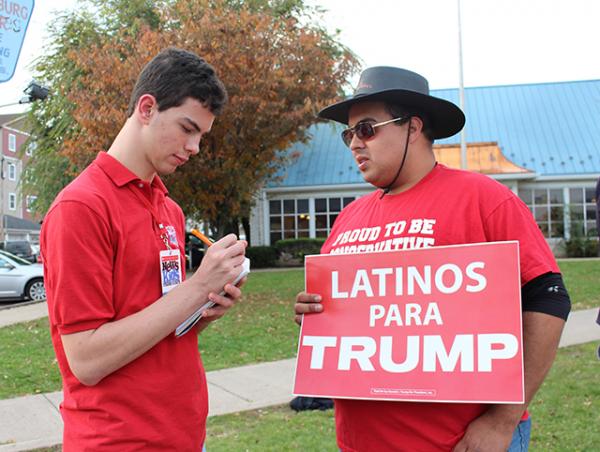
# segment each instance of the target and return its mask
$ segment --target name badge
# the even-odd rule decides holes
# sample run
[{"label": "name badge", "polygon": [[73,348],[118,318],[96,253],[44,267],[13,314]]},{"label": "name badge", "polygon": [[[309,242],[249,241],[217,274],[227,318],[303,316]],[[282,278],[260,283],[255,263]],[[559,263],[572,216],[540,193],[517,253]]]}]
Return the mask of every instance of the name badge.
[{"label": "name badge", "polygon": [[164,250],[160,251],[160,263],[161,277],[162,295],[166,294],[180,283],[182,282],[182,274],[180,250],[178,249],[172,249],[168,250]]}]

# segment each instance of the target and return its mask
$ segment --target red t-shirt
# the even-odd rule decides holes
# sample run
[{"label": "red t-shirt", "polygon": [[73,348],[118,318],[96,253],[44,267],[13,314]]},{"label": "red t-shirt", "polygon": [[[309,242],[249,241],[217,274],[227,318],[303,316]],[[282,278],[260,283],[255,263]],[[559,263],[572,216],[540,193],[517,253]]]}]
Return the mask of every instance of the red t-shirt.
[{"label": "red t-shirt", "polygon": [[151,183],[143,182],[114,158],[101,152],[94,162],[60,193],[45,217],[41,235],[41,246],[44,257],[45,279],[52,339],[63,380],[64,402],[60,405],[64,426],[63,447],[65,451],[200,450],[204,442],[208,402],[206,379],[199,353],[197,334],[189,334],[177,339],[171,334],[137,359],[106,377],[95,386],[83,386],[70,370],[61,341],[61,335],[98,328],[104,323],[118,320],[140,311],[161,297],[159,252],[166,248],[149,207],[141,197],[150,201],[160,222],[165,226],[172,248],[179,247],[182,257],[181,268],[184,268],[184,216],[178,205],[167,197],[167,191],[157,175]]},{"label": "red t-shirt", "polygon": [[[559,271],[552,253],[528,209],[523,202],[506,187],[484,175],[451,169],[439,164],[416,185],[405,192],[380,198],[381,192],[377,191],[354,201],[340,213],[329,236],[322,249],[322,253],[349,253],[398,250],[434,246],[513,240],[520,241],[520,264],[522,285],[543,273]],[[409,451],[413,452],[450,451],[462,437],[468,424],[487,408],[482,404],[430,403],[353,400],[335,400],[336,429],[339,447],[344,451]],[[372,233],[373,228],[382,228],[378,234]]]}]

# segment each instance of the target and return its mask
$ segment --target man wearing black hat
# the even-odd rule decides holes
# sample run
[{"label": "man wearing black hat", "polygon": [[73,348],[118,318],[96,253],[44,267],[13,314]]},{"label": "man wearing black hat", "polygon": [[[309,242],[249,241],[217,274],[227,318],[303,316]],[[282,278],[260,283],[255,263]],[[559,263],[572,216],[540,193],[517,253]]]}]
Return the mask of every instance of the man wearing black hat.
[{"label": "man wearing black hat", "polygon": [[[352,248],[343,243],[349,231],[393,224],[428,224],[427,228],[412,231],[407,228],[397,228],[393,249],[397,249],[510,240],[519,240],[522,287],[526,405],[490,405],[467,403],[420,403],[359,400],[335,400],[336,429],[339,448],[344,451],[429,451],[446,450],[517,451],[528,450],[530,423],[526,408],[551,366],[570,307],[570,302],[554,257],[527,207],[505,186],[484,175],[449,168],[436,162],[432,147],[434,139],[449,137],[459,132],[466,121],[463,112],[452,103],[429,95],[427,80],[414,72],[390,67],[373,67],[363,72],[353,97],[325,108],[318,116],[348,125],[341,137],[348,146],[364,179],[378,189],[352,203],[341,212],[321,252],[325,254],[388,249],[369,236],[354,242]],[[298,293],[295,306],[296,320],[300,324],[303,314],[323,312],[319,294]]]}]

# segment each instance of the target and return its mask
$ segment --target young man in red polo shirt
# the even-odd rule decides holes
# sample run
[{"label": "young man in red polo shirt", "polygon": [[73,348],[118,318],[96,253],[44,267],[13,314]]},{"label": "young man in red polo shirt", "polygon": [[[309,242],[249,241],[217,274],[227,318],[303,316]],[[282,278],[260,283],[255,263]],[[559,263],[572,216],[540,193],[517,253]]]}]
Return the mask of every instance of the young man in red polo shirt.
[{"label": "young man in red polo shirt", "polygon": [[[511,240],[519,240],[523,307],[523,329],[526,403],[522,405],[488,405],[472,403],[421,403],[340,399],[335,401],[336,431],[341,451],[408,451],[413,452],[452,451],[526,451],[528,446],[530,426],[526,408],[552,364],[562,329],[570,309],[570,301],[554,258],[527,207],[505,186],[484,175],[452,169],[436,163],[432,147],[434,139],[452,136],[461,130],[465,121],[462,111],[452,103],[429,95],[427,80],[413,72],[391,67],[375,67],[363,71],[357,90],[352,98],[325,108],[318,115],[351,126],[341,134],[351,151],[363,178],[378,190],[351,203],[340,213],[321,253],[353,252],[338,239],[351,231],[382,226],[395,222],[428,221],[432,229],[413,243],[423,246],[435,246]],[[319,295],[301,292],[297,297],[295,307],[296,319],[299,324],[303,314],[323,312]],[[376,244],[369,236],[353,241],[354,249],[373,249]],[[404,230],[398,237],[416,238]],[[407,240],[403,249],[411,247]]]},{"label": "young man in red polo shirt", "polygon": [[[172,173],[198,152],[201,137],[209,132],[227,97],[225,89],[210,65],[192,52],[171,48],[159,53],[142,71],[132,93],[127,120],[108,151],[99,153],[95,161],[59,194],[45,217],[41,241],[45,264],[45,279],[53,343],[63,379],[64,400],[60,408],[64,423],[64,451],[199,450],[203,448],[208,404],[206,379],[198,349],[197,334],[189,333],[177,339],[172,332],[210,298],[217,305],[205,312],[197,327],[198,332],[225,313],[241,295],[240,289],[230,284],[242,270],[246,243],[229,234],[209,248],[198,270],[188,279],[180,283],[184,267],[184,216],[179,206],[171,200],[159,176]],[[169,279],[161,277],[164,266],[170,268]]]}]

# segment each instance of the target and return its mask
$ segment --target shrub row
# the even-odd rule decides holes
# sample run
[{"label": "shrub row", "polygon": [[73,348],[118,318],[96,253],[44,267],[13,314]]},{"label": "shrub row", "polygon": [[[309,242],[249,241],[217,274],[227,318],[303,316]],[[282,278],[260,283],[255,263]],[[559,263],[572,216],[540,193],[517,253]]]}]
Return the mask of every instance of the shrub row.
[{"label": "shrub row", "polygon": [[286,239],[277,241],[273,246],[258,246],[248,247],[246,251],[246,255],[251,261],[252,268],[262,268],[282,266],[292,266],[303,265],[304,257],[311,254],[319,254],[321,248],[325,240],[324,238],[313,239],[309,238],[303,238],[299,239]]},{"label": "shrub row", "polygon": [[325,242],[325,238],[301,238],[299,239],[286,239],[277,241],[274,245],[280,256],[285,253],[292,256],[292,258],[302,261],[306,255],[315,254],[319,254],[321,248]]},{"label": "shrub row", "polygon": [[246,248],[246,257],[250,258],[251,264],[251,268],[262,268],[275,267],[277,262],[278,256],[277,250],[271,246],[254,246]]},{"label": "shrub row", "polygon": [[565,248],[567,257],[594,257],[598,256],[599,244],[597,239],[586,237],[574,237],[569,240],[565,241]]}]

